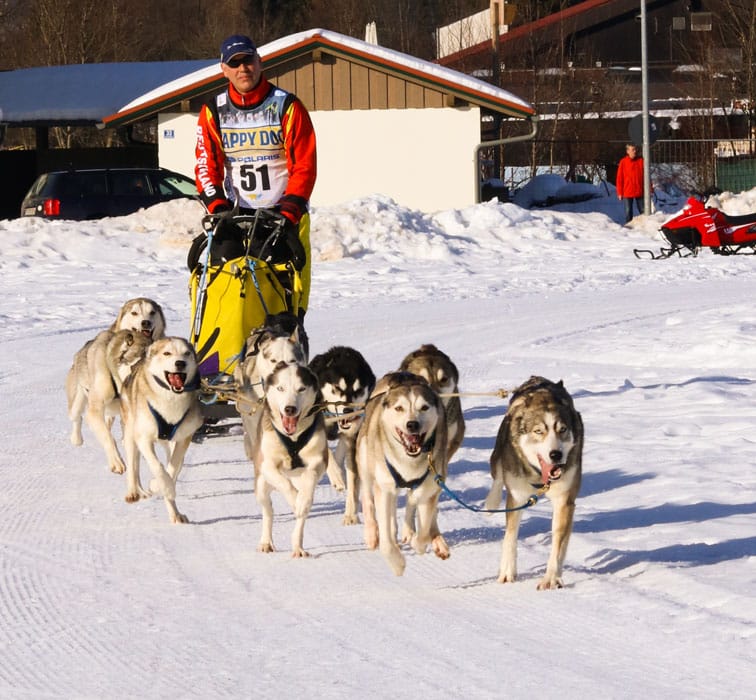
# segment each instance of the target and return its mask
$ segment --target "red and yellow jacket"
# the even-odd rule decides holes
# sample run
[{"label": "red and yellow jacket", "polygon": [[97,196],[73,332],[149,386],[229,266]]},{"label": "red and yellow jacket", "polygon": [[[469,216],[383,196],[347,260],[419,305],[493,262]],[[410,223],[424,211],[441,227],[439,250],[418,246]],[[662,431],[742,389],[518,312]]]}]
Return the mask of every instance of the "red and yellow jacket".
[{"label": "red and yellow jacket", "polygon": [[271,84],[264,76],[250,93],[241,94],[229,83],[227,90],[204,105],[200,112],[197,129],[195,178],[200,197],[211,213],[226,208],[238,199],[242,208],[277,207],[283,215],[296,224],[306,210],[315,182],[317,173],[316,142],[313,127],[307,110],[297,97]]}]

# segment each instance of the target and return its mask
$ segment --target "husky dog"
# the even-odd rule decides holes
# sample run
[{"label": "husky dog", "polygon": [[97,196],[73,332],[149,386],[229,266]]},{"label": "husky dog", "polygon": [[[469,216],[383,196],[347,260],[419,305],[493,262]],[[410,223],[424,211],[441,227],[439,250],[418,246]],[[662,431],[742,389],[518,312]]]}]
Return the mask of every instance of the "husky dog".
[{"label": "husky dog", "polygon": [[123,329],[139,332],[151,341],[164,337],[166,325],[162,307],[154,301],[148,298],[141,297],[127,301],[121,308],[115,322],[111,326],[109,330],[113,332]]},{"label": "husky dog", "polygon": [[150,341],[163,337],[165,326],[164,316],[160,305],[146,297],[128,300],[121,308],[114,323],[85,344],[75,355],[66,380],[69,418],[72,424],[71,443],[77,446],[84,444],[81,429],[82,417],[86,409],[87,423],[106,452],[109,469],[115,473],[123,473],[125,467],[111,432],[113,417],[118,414],[118,397],[123,380],[133,364],[142,357]]},{"label": "husky dog", "polygon": [[[447,355],[432,344],[424,344],[418,349],[407,355],[401,363],[399,370],[413,373],[423,377],[440,396],[444,407],[447,430],[447,461],[450,461],[462,443],[465,430],[465,424],[458,392],[459,373],[457,367]],[[411,505],[405,511],[405,522],[402,534],[402,542],[409,542],[414,534],[414,515]]]},{"label": "husky dog", "polygon": [[359,481],[355,459],[356,438],[364,415],[364,406],[375,386],[376,378],[368,363],[358,351],[350,347],[336,346],[313,358],[309,366],[318,377],[320,389],[328,410],[325,420],[328,439],[337,441],[334,452],[335,461],[346,474],[346,499],[343,525],[358,524],[357,505],[359,489]]},{"label": "husky dog", "polygon": [[465,425],[459,397],[453,394],[458,394],[459,371],[448,355],[432,344],[425,344],[405,357],[398,370],[413,373],[422,376],[440,396],[443,403],[446,416],[447,432],[447,455],[449,462],[462,443],[465,431]]},{"label": "husky dog", "polygon": [[[144,359],[134,367],[124,383],[121,399],[121,416],[124,435],[123,439],[127,466],[127,491],[125,499],[130,504],[155,493],[163,496],[172,523],[187,523],[188,518],[177,510],[175,500],[175,487],[192,434],[202,425],[202,411],[198,400],[199,378],[195,351],[186,339],[175,337],[167,337],[151,343]],[[142,487],[140,479],[140,452],[147,462],[153,477],[149,491]],[[165,467],[156,456],[155,445],[159,442],[167,446],[168,463]]]},{"label": "husky dog", "polygon": [[244,446],[248,459],[253,460],[255,451],[254,441],[257,435],[265,393],[265,379],[279,363],[306,365],[307,357],[299,338],[299,327],[295,326],[292,331],[284,330],[278,325],[270,323],[252,330],[245,343],[243,359],[236,366],[234,375],[244,400],[237,402],[237,409],[240,413],[244,430]]},{"label": "husky dog", "polygon": [[262,532],[257,551],[274,552],[272,536],[273,514],[271,494],[274,489],[283,495],[294,512],[296,522],[291,539],[292,557],[305,557],[309,555],[303,548],[303,533],[305,522],[312,505],[315,488],[326,470],[329,453],[323,417],[316,407],[321,398],[316,375],[306,366],[281,362],[266,379],[266,391],[263,411],[255,444],[255,495],[262,509]]},{"label": "husky dog", "polygon": [[[538,590],[562,587],[562,568],[572,528],[575,504],[581,482],[583,439],[582,420],[562,382],[555,383],[542,377],[533,376],[513,392],[508,409],[497,435],[490,461],[493,483],[485,503],[487,509],[497,509],[501,502],[503,486],[507,489],[506,508],[513,508],[524,505],[537,488],[548,486],[547,494],[553,505],[551,552],[544,576],[538,585]],[[516,575],[517,539],[522,510],[507,512],[498,582],[514,582]]]},{"label": "husky dog", "polygon": [[447,471],[445,414],[441,400],[424,378],[407,372],[393,372],[379,380],[367,403],[365,418],[357,438],[356,457],[361,485],[362,508],[365,521],[365,537],[367,546],[372,549],[378,546],[395,575],[403,575],[405,560],[397,543],[397,497],[399,489],[409,488],[407,499],[418,516],[417,532],[410,542],[418,554],[424,554],[429,544],[440,559],[449,558],[449,548],[437,526],[437,509],[441,489],[432,472],[444,479]]}]

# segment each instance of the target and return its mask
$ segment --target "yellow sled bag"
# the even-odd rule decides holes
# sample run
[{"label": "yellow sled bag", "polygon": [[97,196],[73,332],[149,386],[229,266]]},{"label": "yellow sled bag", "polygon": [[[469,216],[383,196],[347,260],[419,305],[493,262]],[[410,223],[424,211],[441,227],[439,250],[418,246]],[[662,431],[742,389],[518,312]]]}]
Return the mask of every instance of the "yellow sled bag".
[{"label": "yellow sled bag", "polygon": [[[281,262],[265,261],[248,253],[214,265],[211,254],[213,235],[209,232],[204,264],[194,264],[189,283],[192,312],[190,340],[197,353],[201,377],[215,377],[220,374],[232,374],[237,362],[242,356],[246,339],[252,330],[264,325],[267,316],[284,312],[298,313],[303,292],[301,276],[291,261]],[[250,225],[253,232],[259,217],[242,216],[231,219],[235,224],[255,221]],[[251,252],[251,246],[246,244],[247,252]],[[262,251],[265,255],[265,244]]]}]

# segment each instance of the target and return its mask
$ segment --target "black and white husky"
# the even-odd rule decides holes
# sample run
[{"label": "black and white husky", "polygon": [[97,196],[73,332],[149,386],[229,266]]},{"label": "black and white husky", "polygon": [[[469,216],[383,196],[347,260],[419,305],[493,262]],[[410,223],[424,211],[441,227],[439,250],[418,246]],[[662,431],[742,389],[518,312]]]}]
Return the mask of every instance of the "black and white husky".
[{"label": "black and white husky", "polygon": [[357,509],[359,493],[359,481],[355,457],[355,447],[358,432],[363,420],[365,404],[375,385],[376,379],[370,366],[360,352],[350,347],[336,346],[313,358],[309,366],[318,375],[320,389],[326,406],[325,420],[328,439],[336,442],[334,453],[335,460],[346,476],[346,500],[343,521],[345,525],[359,524]]}]

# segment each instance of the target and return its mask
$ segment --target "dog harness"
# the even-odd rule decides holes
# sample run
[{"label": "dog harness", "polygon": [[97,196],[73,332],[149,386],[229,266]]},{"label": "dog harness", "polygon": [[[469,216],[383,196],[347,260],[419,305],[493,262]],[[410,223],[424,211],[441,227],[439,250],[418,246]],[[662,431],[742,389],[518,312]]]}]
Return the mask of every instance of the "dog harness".
[{"label": "dog harness", "polygon": [[[413,490],[422,484],[427,477],[431,470],[429,468],[419,477],[410,480],[406,480],[387,459],[386,464],[388,470],[392,477],[397,488],[407,488]],[[423,446],[421,453],[430,453],[435,445],[435,430],[429,440]]]},{"label": "dog harness", "polygon": [[191,407],[188,409],[177,423],[169,423],[152,405],[148,403],[150,411],[155,419],[158,429],[158,438],[162,440],[172,440],[181,424],[184,420],[191,409]]},{"label": "dog harness", "polygon": [[289,436],[282,433],[273,425],[273,428],[287,452],[291,460],[291,469],[303,468],[304,464],[299,453],[305,446],[309,442],[319,425],[319,418],[316,418],[313,422],[296,440],[292,440]]}]

